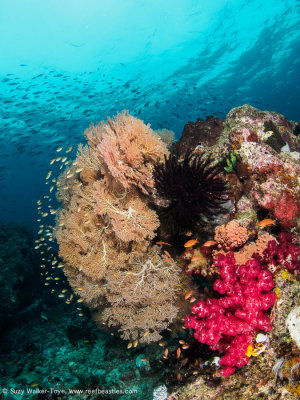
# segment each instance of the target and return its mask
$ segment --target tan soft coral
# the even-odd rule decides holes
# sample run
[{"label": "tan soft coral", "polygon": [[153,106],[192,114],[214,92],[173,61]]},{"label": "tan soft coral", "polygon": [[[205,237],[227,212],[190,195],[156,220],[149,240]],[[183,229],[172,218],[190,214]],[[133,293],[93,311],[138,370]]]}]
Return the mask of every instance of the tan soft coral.
[{"label": "tan soft coral", "polygon": [[138,339],[150,342],[160,337],[160,331],[169,326],[177,317],[181,294],[188,286],[189,277],[182,273],[175,263],[162,253],[161,249],[151,243],[159,224],[158,216],[151,206],[150,202],[153,186],[152,172],[154,163],[161,161],[169,153],[165,144],[150,127],[127,113],[123,112],[115,117],[96,126],[92,125],[85,132],[88,142],[87,146],[79,146],[76,160],[61,176],[58,181],[58,199],[63,204],[57,215],[55,232],[59,247],[59,255],[65,262],[64,271],[74,291],[92,311],[100,326],[109,326],[118,330],[123,338],[134,340]]}]

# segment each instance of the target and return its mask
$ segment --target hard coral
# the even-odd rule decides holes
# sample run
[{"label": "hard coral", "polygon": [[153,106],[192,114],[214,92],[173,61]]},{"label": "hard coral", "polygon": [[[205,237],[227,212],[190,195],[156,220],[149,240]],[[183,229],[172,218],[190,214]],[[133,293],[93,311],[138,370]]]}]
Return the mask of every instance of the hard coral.
[{"label": "hard coral", "polygon": [[[237,171],[238,176],[242,181],[246,180],[242,190],[252,204],[254,209],[264,208],[271,212],[283,228],[291,228],[296,226],[300,211],[299,194],[299,176],[300,172],[299,161],[299,155],[296,151],[296,138],[293,132],[293,125],[282,116],[273,112],[263,112],[247,105],[233,109],[229,113],[225,123],[226,131],[233,146],[236,141],[241,144],[236,150],[239,160]],[[283,146],[287,143],[290,151],[283,151]],[[247,171],[246,175],[243,171]]]},{"label": "hard coral", "polygon": [[239,224],[237,221],[231,220],[227,225],[223,225],[216,227],[215,232],[215,239],[221,247],[225,250],[232,250],[242,245],[248,240],[248,236],[247,229]]},{"label": "hard coral", "polygon": [[248,358],[245,354],[248,346],[252,343],[255,333],[259,331],[271,331],[271,325],[270,320],[266,312],[276,302],[276,294],[270,290],[274,287],[271,273],[263,268],[258,260],[248,260],[243,266],[236,265],[233,252],[226,255],[219,255],[215,257],[214,264],[220,268],[221,279],[217,279],[214,283],[214,290],[225,296],[215,299],[210,299],[206,301],[200,301],[192,307],[193,315],[186,315],[185,326],[195,330],[194,336],[199,342],[208,344],[210,348],[225,354],[220,358],[219,363],[223,368],[220,372],[221,375],[228,376],[234,372],[236,367],[240,367],[248,363]]},{"label": "hard coral", "polygon": [[[268,243],[272,240],[276,241],[275,236],[273,236],[267,232],[262,232],[255,241],[249,242],[242,247],[238,249],[234,249],[234,255],[236,263],[241,265],[247,262],[251,258],[253,258],[253,254],[256,253],[262,256],[264,251],[267,247]],[[215,257],[219,254],[227,254],[227,250],[225,252],[223,246],[221,249],[212,251]]]}]

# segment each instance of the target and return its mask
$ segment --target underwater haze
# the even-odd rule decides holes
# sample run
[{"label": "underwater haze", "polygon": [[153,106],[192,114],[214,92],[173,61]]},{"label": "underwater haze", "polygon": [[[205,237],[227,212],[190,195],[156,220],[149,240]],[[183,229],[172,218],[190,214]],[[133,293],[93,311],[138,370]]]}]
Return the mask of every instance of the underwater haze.
[{"label": "underwater haze", "polygon": [[186,123],[210,115],[224,118],[231,108],[247,103],[262,110],[272,110],[282,114],[288,119],[296,121],[300,120],[300,8],[298,0],[255,0],[251,1],[237,0],[164,0],[139,1],[101,0],[0,0],[0,177],[1,181],[0,204],[0,219],[36,227],[37,221],[36,201],[50,190],[44,186],[50,160],[58,156],[56,149],[63,146],[65,150],[73,145],[71,157],[75,157],[77,144],[84,141],[83,132],[91,122],[98,122],[125,109],[155,129],[171,129],[178,140]]}]

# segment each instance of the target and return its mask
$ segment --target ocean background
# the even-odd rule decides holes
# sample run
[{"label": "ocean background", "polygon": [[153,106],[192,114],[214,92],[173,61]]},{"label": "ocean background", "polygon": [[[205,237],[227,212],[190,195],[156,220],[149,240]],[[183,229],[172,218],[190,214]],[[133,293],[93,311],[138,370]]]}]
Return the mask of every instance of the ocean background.
[{"label": "ocean background", "polygon": [[37,228],[36,201],[45,194],[45,178],[49,169],[49,161],[56,156],[56,147],[73,145],[71,156],[75,156],[77,144],[84,141],[83,132],[91,122],[98,122],[125,109],[156,129],[166,128],[174,131],[178,140],[186,123],[210,115],[222,118],[234,107],[247,103],[262,110],[273,110],[282,114],[288,119],[298,121],[300,109],[300,3],[296,0],[255,0],[251,1],[235,0],[198,1],[194,0],[151,1],[89,0],[0,0],[0,177],[1,181],[0,202],[0,219]]},{"label": "ocean background", "polygon": [[[89,311],[72,292],[57,259],[58,248],[51,235],[58,203],[55,199],[55,183],[66,160],[61,163],[52,160],[62,157],[74,161],[79,143],[87,144],[83,133],[91,123],[95,124],[124,110],[148,124],[155,130],[164,129],[174,131],[176,140],[180,139],[184,126],[189,122],[212,115],[223,120],[232,108],[248,104],[256,108],[280,113],[288,120],[300,122],[300,0],[143,0],[0,0],[0,290],[0,399],[49,399],[163,400],[167,399],[167,387],[185,380],[174,371],[180,357],[175,355],[179,337],[175,339],[169,331],[165,332],[171,363],[164,362],[163,355],[167,348],[156,343],[141,347],[122,341],[117,335],[99,330],[91,319]],[[122,389],[122,395],[91,396],[86,392],[73,395],[62,393],[62,389]],[[208,284],[200,279],[197,284],[203,289]],[[53,391],[43,394],[35,391],[48,388]],[[27,394],[18,394],[15,390],[27,390]],[[48,279],[52,281],[54,289],[49,287]]]}]

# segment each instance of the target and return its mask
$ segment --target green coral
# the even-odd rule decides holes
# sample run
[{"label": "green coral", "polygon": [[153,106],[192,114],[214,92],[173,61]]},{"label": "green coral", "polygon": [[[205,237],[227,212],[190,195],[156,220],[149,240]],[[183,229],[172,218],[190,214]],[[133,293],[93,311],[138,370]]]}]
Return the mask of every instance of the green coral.
[{"label": "green coral", "polygon": [[225,159],[227,166],[224,166],[224,170],[229,173],[236,173],[236,168],[237,158],[238,154],[236,150],[235,150],[231,152],[230,151],[228,158]]}]

